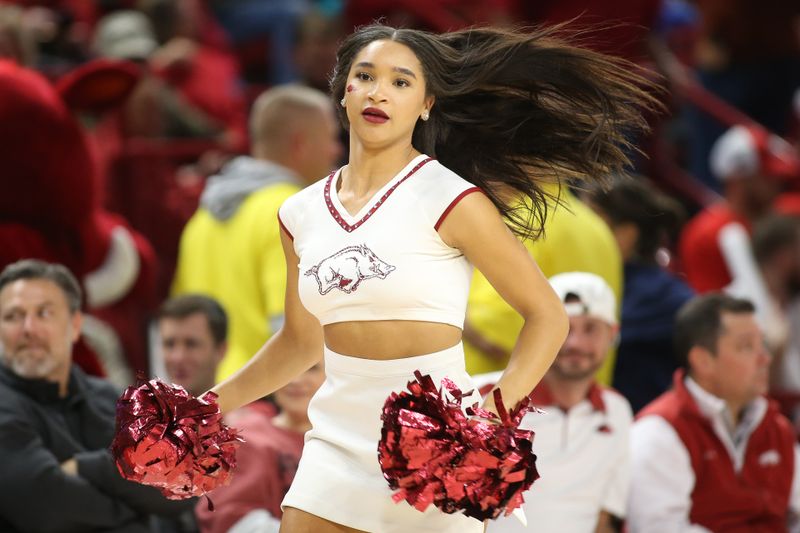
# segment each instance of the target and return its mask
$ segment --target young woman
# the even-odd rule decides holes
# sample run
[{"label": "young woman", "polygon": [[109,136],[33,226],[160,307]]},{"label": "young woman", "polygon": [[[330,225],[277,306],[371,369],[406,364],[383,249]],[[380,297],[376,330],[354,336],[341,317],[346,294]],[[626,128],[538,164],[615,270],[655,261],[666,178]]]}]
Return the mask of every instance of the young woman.
[{"label": "young woman", "polygon": [[[507,406],[513,406],[531,391],[546,371],[567,334],[568,324],[562,305],[514,233],[538,233],[546,215],[542,181],[601,177],[626,165],[626,134],[644,125],[636,106],[652,104],[627,64],[559,42],[550,31],[527,33],[490,29],[476,29],[440,35],[376,25],[360,29],[342,43],[331,87],[343,122],[350,132],[349,164],[287,200],[279,213],[288,272],[284,325],[240,372],[214,388],[223,413],[272,392],[324,356],[327,379],[309,406],[310,430],[295,480],[284,501],[283,531],[483,531],[481,523],[460,514],[446,515],[431,506],[424,514],[403,502],[395,504],[377,461],[381,408],[390,392],[403,390],[416,369],[438,381],[446,375],[466,391],[473,387],[464,367],[461,336],[472,265],[481,270],[500,293],[526,320],[504,376],[498,383]],[[521,194],[529,204],[521,212],[535,214],[530,221],[513,208]]]}]

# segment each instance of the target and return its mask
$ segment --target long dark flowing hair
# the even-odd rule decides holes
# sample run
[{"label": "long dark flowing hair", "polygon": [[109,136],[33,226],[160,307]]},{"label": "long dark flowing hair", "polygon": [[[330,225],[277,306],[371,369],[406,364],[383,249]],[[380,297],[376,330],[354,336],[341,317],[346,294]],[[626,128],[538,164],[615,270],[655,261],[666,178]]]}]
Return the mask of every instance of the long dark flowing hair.
[{"label": "long dark flowing hair", "polygon": [[[539,237],[546,219],[548,204],[557,199],[543,184],[573,179],[598,181],[629,166],[629,155],[638,151],[630,139],[648,128],[642,110],[658,108],[658,101],[649,90],[650,85],[632,63],[568,44],[561,38],[563,26],[531,30],[487,28],[474,28],[439,35],[412,29],[397,29],[377,24],[359,28],[340,45],[330,88],[336,102],[343,97],[349,71],[358,52],[372,41],[388,39],[406,45],[415,53],[423,68],[428,95],[436,96],[428,121],[418,120],[411,142],[416,149],[437,158],[445,166],[483,189],[499,210],[512,230],[522,237]],[[344,128],[349,127],[345,110],[337,106]]]}]

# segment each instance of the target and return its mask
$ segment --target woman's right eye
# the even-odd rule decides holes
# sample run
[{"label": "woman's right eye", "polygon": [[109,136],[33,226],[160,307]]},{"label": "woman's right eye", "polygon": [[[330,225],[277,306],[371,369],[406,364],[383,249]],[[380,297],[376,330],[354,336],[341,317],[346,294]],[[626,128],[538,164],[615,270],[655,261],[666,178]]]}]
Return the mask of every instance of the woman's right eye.
[{"label": "woman's right eye", "polygon": [[356,74],[357,78],[362,81],[368,81],[372,78],[371,77],[368,73],[364,72],[360,72]]}]

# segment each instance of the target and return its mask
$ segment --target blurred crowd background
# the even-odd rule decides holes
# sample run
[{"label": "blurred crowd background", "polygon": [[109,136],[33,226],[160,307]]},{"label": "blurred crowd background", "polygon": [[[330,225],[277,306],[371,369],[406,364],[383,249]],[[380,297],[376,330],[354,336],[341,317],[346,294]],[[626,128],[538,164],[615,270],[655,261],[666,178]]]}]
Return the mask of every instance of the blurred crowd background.
[{"label": "blurred crowd background", "polygon": [[[210,176],[224,175],[227,163],[244,154],[289,166],[267,150],[258,155],[254,131],[284,155],[291,152],[299,120],[310,132],[325,130],[302,159],[315,162],[313,180],[345,162],[347,135],[325,117],[298,111],[259,127],[254,103],[265,90],[280,86],[313,88],[326,93],[338,42],[356,26],[374,21],[438,32],[484,24],[515,26],[568,22],[577,43],[628,59],[661,85],[665,113],[649,117],[653,132],[635,140],[633,180],[610,175],[608,189],[566,191],[542,242],[527,244],[547,275],[570,269],[602,274],[621,298],[621,336],[599,379],[621,390],[637,410],[669,386],[675,363],[668,348],[674,311],[693,294],[722,289],[754,300],[773,355],[772,391],[792,419],[800,392],[800,151],[800,4],[790,0],[630,0],[612,2],[485,0],[0,0],[0,66],[7,81],[0,86],[0,267],[29,256],[63,263],[80,278],[86,292],[84,334],[74,358],[87,371],[126,386],[137,372],[164,374],[152,317],[170,293],[207,292],[221,301],[229,314],[268,297],[255,291],[239,291],[236,304],[214,290],[182,289],[176,276],[182,232],[197,211]],[[465,331],[470,369],[477,373],[502,368],[519,325],[477,275]],[[13,81],[32,71],[54,90],[53,114],[67,113],[80,129],[24,108],[32,90]],[[232,284],[240,257],[219,245],[213,260]],[[279,324],[280,310],[263,317],[263,335],[251,339],[258,347]],[[184,266],[190,272],[211,260],[194,255]],[[274,216],[257,223],[278,227]],[[300,185],[310,180],[294,167]],[[229,374],[246,358],[224,368]],[[237,336],[238,319],[233,317],[232,335]]]}]

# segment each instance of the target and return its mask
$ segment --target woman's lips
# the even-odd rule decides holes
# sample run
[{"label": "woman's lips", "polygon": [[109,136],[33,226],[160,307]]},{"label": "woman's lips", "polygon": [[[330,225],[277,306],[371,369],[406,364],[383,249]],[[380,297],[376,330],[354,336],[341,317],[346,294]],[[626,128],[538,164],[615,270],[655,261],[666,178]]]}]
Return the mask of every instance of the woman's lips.
[{"label": "woman's lips", "polygon": [[366,121],[373,123],[384,123],[389,120],[389,117],[386,113],[379,109],[370,107],[363,110],[362,115]]}]

